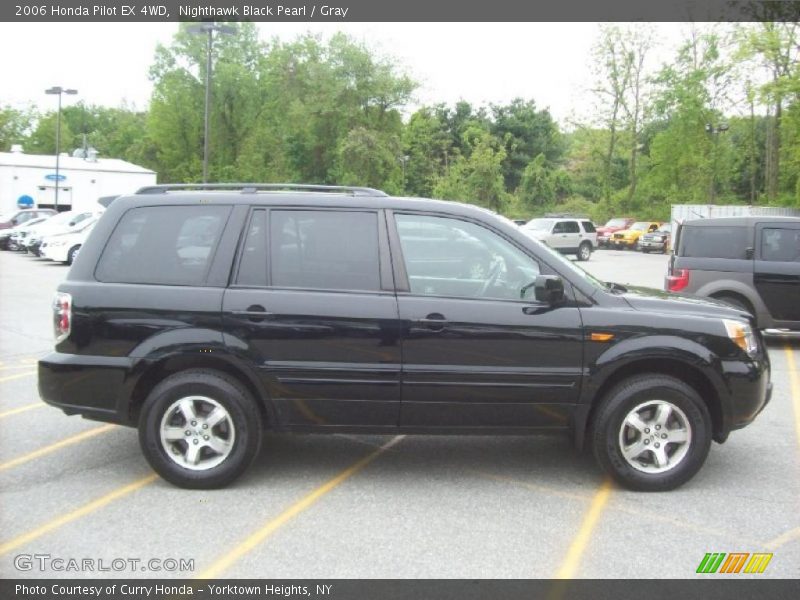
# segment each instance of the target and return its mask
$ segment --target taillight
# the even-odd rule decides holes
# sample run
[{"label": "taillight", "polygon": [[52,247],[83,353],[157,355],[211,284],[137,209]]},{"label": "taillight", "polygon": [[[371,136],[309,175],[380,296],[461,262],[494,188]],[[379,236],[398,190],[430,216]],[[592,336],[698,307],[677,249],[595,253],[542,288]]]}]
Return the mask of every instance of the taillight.
[{"label": "taillight", "polygon": [[54,332],[57,344],[69,336],[71,330],[72,308],[72,299],[70,294],[61,292],[57,292],[54,298],[53,303]]},{"label": "taillight", "polygon": [[689,269],[675,269],[672,274],[667,276],[667,287],[668,291],[676,292],[684,289],[689,285],[690,271]]}]

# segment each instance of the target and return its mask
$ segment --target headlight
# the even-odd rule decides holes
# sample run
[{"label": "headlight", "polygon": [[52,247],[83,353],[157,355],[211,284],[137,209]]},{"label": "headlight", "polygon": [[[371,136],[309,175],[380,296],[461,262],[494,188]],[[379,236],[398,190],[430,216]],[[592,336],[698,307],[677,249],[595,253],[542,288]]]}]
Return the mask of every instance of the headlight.
[{"label": "headlight", "polygon": [[756,335],[749,324],[741,321],[722,319],[728,336],[732,341],[749,355],[754,355],[757,350],[757,344]]}]

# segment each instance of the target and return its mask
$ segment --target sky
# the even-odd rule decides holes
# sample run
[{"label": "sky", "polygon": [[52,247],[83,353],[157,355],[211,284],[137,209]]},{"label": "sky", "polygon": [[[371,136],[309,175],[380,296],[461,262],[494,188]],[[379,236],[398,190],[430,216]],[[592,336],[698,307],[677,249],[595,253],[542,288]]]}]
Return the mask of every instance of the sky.
[{"label": "sky", "polygon": [[[286,41],[308,31],[327,37],[340,30],[383,55],[395,58],[404,70],[421,84],[415,99],[416,106],[441,102],[452,104],[462,99],[477,105],[508,102],[516,97],[534,99],[539,107],[547,107],[560,123],[584,119],[592,110],[590,52],[601,26],[593,23],[258,23],[264,41],[275,35]],[[65,98],[65,102],[80,102],[109,106],[132,105],[145,110],[152,88],[147,76],[157,42],[168,44],[179,24],[173,23],[0,23],[0,105],[9,104],[18,108],[33,106],[43,111],[55,108],[55,97],[44,95],[44,89],[56,85],[78,89],[79,95]],[[651,55],[651,70],[669,60],[689,27],[686,23],[659,23],[647,25],[653,28],[655,47]]]}]

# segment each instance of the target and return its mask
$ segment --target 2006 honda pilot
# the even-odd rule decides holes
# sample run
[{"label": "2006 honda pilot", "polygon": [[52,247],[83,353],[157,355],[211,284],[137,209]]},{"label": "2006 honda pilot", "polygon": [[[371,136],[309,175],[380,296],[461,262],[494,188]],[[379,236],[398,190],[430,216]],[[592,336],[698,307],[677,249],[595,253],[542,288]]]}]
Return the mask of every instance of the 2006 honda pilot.
[{"label": "2006 honda pilot", "polygon": [[571,435],[577,448],[588,442],[601,465],[622,484],[638,490],[666,490],[686,482],[701,468],[713,440],[723,442],[731,431],[749,424],[767,403],[771,389],[767,352],[747,313],[721,303],[602,283],[522,232],[512,222],[480,208],[451,202],[391,197],[369,188],[264,185],[156,186],[114,201],[97,224],[53,301],[56,351],[39,362],[39,390],[45,401],[69,414],[138,427],[142,450],[159,475],[179,486],[202,488],[225,486],[241,474],[256,456],[264,431],[407,433],[516,433],[561,432]]}]

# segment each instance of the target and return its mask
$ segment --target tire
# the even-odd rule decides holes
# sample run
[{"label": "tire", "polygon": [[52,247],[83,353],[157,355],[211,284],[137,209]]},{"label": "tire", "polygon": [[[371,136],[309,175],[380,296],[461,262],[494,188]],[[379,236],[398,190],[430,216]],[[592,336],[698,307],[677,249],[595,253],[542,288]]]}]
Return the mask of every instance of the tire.
[{"label": "tire", "polygon": [[633,250],[635,251],[639,251],[641,248],[639,240],[636,240],[636,241],[632,247]]},{"label": "tire", "polygon": [[732,294],[722,294],[713,297],[728,304],[736,308],[746,311],[752,315],[755,315],[754,309],[746,299],[738,295]]},{"label": "tire", "polygon": [[[139,421],[139,439],[142,450],[148,462],[161,477],[179,487],[198,489],[221,488],[231,483],[245,471],[257,455],[261,444],[263,425],[261,416],[253,398],[236,380],[216,371],[202,370],[189,370],[174,374],[157,385],[144,402]],[[203,423],[209,416],[215,423]],[[183,406],[190,406],[191,410],[184,412]],[[193,420],[184,415],[194,415]]]},{"label": "tire", "polygon": [[647,254],[651,252],[649,251],[651,250],[642,248],[641,251],[642,253]]},{"label": "tire", "polygon": [[64,263],[68,265],[72,265],[80,249],[80,245],[76,245],[70,249],[67,255],[67,259]]},{"label": "tire", "polygon": [[[603,469],[620,484],[630,489],[640,491],[667,491],[678,487],[693,477],[702,466],[708,454],[712,438],[711,418],[707,407],[697,392],[687,384],[671,376],[647,374],[630,378],[617,385],[605,396],[594,417],[590,435],[595,457]],[[669,414],[663,425],[657,424],[657,411],[664,406],[669,408]],[[639,417],[639,427],[630,426],[627,421],[634,414]],[[656,462],[657,452],[661,455],[661,464]],[[666,443],[658,437],[668,435]],[[622,452],[628,448],[628,457]]]},{"label": "tire", "polygon": [[591,256],[592,252],[592,246],[590,242],[582,242],[579,247],[577,254],[577,261],[588,261]]}]

